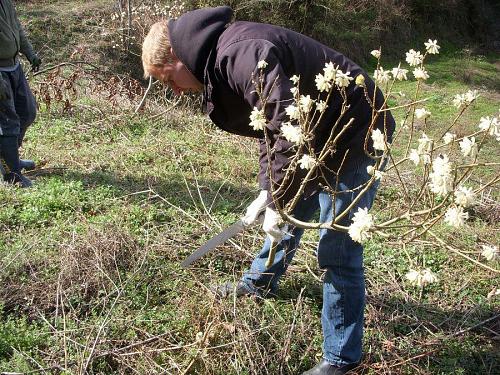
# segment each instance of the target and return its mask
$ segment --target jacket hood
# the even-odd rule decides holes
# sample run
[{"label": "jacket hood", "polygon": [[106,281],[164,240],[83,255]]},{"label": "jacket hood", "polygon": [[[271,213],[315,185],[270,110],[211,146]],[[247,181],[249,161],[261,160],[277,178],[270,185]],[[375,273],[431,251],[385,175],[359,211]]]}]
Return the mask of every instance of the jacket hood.
[{"label": "jacket hood", "polygon": [[168,21],[168,27],[171,46],[174,52],[179,59],[198,80],[203,83],[205,67],[211,50],[216,46],[217,40],[231,20],[233,13],[232,9],[227,6],[212,8],[204,8],[188,12],[184,14],[176,20],[172,19]]}]

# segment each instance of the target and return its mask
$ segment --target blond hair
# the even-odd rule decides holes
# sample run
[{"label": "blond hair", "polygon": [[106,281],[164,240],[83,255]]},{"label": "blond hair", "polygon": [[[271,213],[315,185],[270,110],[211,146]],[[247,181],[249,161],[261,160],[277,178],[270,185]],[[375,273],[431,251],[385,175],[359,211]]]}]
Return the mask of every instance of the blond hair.
[{"label": "blond hair", "polygon": [[151,74],[150,73],[151,68],[161,66],[172,62],[171,45],[166,20],[160,21],[152,25],[143,42],[142,51],[142,60],[145,78],[149,78]]}]

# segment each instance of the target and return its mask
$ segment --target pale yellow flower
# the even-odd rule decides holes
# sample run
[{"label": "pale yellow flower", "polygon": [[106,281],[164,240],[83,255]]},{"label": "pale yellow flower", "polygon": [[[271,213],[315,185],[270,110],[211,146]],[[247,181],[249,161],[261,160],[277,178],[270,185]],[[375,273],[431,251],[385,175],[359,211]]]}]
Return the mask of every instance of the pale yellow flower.
[{"label": "pale yellow flower", "polygon": [[310,155],[304,154],[299,161],[299,165],[301,169],[305,169],[307,170],[311,169],[316,163],[316,160],[312,157]]},{"label": "pale yellow flower", "polygon": [[326,76],[320,73],[316,75],[315,80],[316,86],[319,92],[326,92],[330,90],[332,86],[332,85],[331,81],[326,78]]},{"label": "pale yellow flower", "polygon": [[455,107],[459,109],[462,107],[463,107],[468,104],[467,100],[466,99],[465,94],[456,94],[452,102]]},{"label": "pale yellow flower", "polygon": [[424,119],[428,118],[431,114],[431,112],[424,108],[419,108],[415,110],[415,115],[417,119]]},{"label": "pale yellow flower", "polygon": [[479,97],[478,91],[476,90],[470,90],[466,93],[465,94],[465,100],[469,103],[471,103]]},{"label": "pale yellow flower", "polygon": [[500,122],[499,122],[497,117],[492,117],[488,116],[486,117],[481,117],[479,125],[479,129],[485,131],[487,131],[489,135],[496,136],[500,133]]},{"label": "pale yellow flower", "polygon": [[448,132],[443,136],[443,140],[445,144],[449,144],[455,140],[456,139],[456,135],[452,133]]},{"label": "pale yellow flower", "polygon": [[304,113],[308,113],[311,109],[314,102],[309,95],[306,96],[302,95],[299,100],[299,102],[301,109]]},{"label": "pale yellow flower", "polygon": [[293,75],[290,79],[295,85],[299,83],[300,77],[301,76]]},{"label": "pale yellow flower", "polygon": [[293,105],[289,105],[289,106],[285,108],[286,113],[292,121],[293,120],[298,120],[300,117],[300,113],[298,107],[297,107]]},{"label": "pale yellow flower", "polygon": [[394,67],[391,72],[394,78],[400,81],[405,80],[407,80],[407,75],[408,71],[407,69],[403,69],[399,67]]},{"label": "pale yellow flower", "polygon": [[391,79],[390,71],[386,70],[388,71],[385,70],[381,67],[380,67],[374,71],[374,78],[376,82],[380,85],[383,85],[390,81]]},{"label": "pale yellow flower", "polygon": [[260,110],[256,107],[254,107],[250,115],[250,126],[255,130],[263,130],[266,124],[266,118],[263,110]]},{"label": "pale yellow flower", "polygon": [[337,67],[331,62],[325,64],[324,73],[325,78],[330,81],[334,81],[337,71]]},{"label": "pale yellow flower", "polygon": [[475,142],[475,137],[467,138],[469,137],[464,137],[462,141],[458,142],[462,153],[465,157],[475,158],[478,152],[477,145]]},{"label": "pale yellow flower", "polygon": [[381,54],[381,53],[380,49],[376,50],[372,50],[370,53],[372,56],[378,59],[380,58]]},{"label": "pale yellow flower", "polygon": [[319,101],[316,105],[317,110],[321,113],[325,111],[328,106],[326,102],[324,101]]},{"label": "pale yellow flower", "polygon": [[383,133],[378,129],[374,129],[371,136],[373,143],[373,148],[376,150],[385,151],[386,149],[385,141],[385,137]]},{"label": "pale yellow flower", "polygon": [[268,65],[268,63],[264,60],[260,60],[257,65],[257,68],[260,69],[265,69]]},{"label": "pale yellow flower", "polygon": [[427,72],[424,68],[420,68],[418,67],[414,69],[413,73],[414,77],[418,80],[426,80],[430,77],[429,76]]},{"label": "pale yellow flower", "polygon": [[350,76],[350,72],[349,71],[345,73],[338,69],[335,78],[335,84],[339,87],[348,87],[348,86],[353,79],[354,78]]},{"label": "pale yellow flower", "polygon": [[482,245],[482,248],[483,250],[481,254],[487,261],[491,261],[495,260],[498,256],[499,254],[498,247],[496,246]]},{"label": "pale yellow flower", "polygon": [[356,77],[355,82],[355,84],[359,86],[364,86],[365,84],[365,77],[361,74],[360,74]]},{"label": "pale yellow flower", "polygon": [[434,40],[429,39],[427,43],[426,41],[424,44],[428,53],[431,54],[439,54],[439,49],[442,48],[438,45],[437,44],[437,40],[432,41]]},{"label": "pale yellow flower", "polygon": [[460,186],[454,193],[455,197],[455,202],[456,204],[465,208],[469,207],[475,204],[475,200],[476,200],[475,194],[472,188],[468,188],[464,186]]},{"label": "pale yellow flower", "polygon": [[416,66],[422,63],[423,59],[423,57],[419,51],[416,51],[412,49],[410,49],[410,51],[406,53],[406,62],[411,66]]},{"label": "pale yellow flower", "polygon": [[358,210],[353,216],[352,223],[349,227],[348,232],[351,238],[355,241],[361,243],[371,237],[371,232],[369,231],[373,228],[374,224],[373,216],[368,213],[368,208],[358,208]]},{"label": "pale yellow flower", "polygon": [[460,207],[449,207],[445,214],[445,218],[444,219],[445,223],[456,228],[458,228],[464,225],[465,221],[469,218],[469,214],[468,213],[463,211],[463,207],[458,206]]},{"label": "pale yellow flower", "polygon": [[416,166],[418,165],[420,161],[420,157],[418,151],[415,149],[411,149],[409,156],[409,158],[415,165]]},{"label": "pale yellow flower", "polygon": [[430,190],[436,194],[441,196],[445,196],[447,194],[452,191],[453,185],[452,187],[453,182],[452,167],[448,157],[446,155],[442,155],[437,157],[434,161],[432,165],[432,171],[429,175],[430,182],[429,183]]},{"label": "pale yellow flower", "polygon": [[375,167],[371,166],[371,165],[367,167],[367,173],[370,175],[374,176],[376,180],[380,180],[384,177],[384,173],[379,170],[375,169]]},{"label": "pale yellow flower", "polygon": [[411,284],[417,286],[421,288],[429,284],[437,282],[438,280],[437,276],[428,268],[422,270],[416,270],[412,269],[405,275],[406,279],[410,281]]},{"label": "pale yellow flower", "polygon": [[418,153],[421,155],[426,152],[428,152],[431,146],[433,141],[424,133],[422,133],[422,135],[420,139],[418,141]]},{"label": "pale yellow flower", "polygon": [[299,126],[295,126],[288,122],[282,125],[281,130],[283,134],[283,135],[288,141],[298,145],[302,143],[304,139],[302,132]]}]

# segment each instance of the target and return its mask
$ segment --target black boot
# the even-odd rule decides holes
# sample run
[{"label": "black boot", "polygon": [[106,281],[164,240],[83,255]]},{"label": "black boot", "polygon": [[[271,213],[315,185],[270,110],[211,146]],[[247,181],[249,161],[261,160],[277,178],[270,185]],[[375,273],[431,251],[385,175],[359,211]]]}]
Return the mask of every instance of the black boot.
[{"label": "black boot", "polygon": [[18,142],[17,136],[0,136],[0,161],[4,170],[4,181],[14,184],[18,184],[22,187],[32,187],[32,182],[28,178],[22,175],[19,157]]},{"label": "black boot", "polygon": [[33,184],[31,180],[25,176],[21,174],[11,172],[4,175],[4,181],[11,184],[18,185],[23,188],[25,188],[32,187],[32,183]]},{"label": "black boot", "polygon": [[313,368],[303,373],[302,375],[342,375],[355,368],[359,364],[351,364],[338,367],[331,364],[324,359],[320,363]]},{"label": "black boot", "polygon": [[36,167],[36,165],[34,161],[33,160],[25,159],[20,159],[20,167],[23,171],[23,169],[26,171],[34,170]]}]

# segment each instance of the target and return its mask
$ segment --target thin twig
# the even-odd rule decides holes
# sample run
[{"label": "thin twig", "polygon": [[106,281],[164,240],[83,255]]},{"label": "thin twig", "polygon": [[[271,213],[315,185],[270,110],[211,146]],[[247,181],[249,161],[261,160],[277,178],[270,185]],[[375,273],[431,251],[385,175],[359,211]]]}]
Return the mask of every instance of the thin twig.
[{"label": "thin twig", "polygon": [[152,86],[153,80],[152,76],[150,76],[148,86],[140,102],[136,108],[134,112],[134,114],[137,114],[139,110],[141,110],[142,109],[145,102],[145,100],[150,91]]}]

